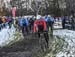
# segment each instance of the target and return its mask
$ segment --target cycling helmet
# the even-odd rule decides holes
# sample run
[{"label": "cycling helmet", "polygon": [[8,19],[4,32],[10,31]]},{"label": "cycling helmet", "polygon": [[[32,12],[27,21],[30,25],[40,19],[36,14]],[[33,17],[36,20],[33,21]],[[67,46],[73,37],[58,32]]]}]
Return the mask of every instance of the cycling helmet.
[{"label": "cycling helmet", "polygon": [[41,19],[41,15],[37,15],[36,17],[37,21],[39,19]]}]

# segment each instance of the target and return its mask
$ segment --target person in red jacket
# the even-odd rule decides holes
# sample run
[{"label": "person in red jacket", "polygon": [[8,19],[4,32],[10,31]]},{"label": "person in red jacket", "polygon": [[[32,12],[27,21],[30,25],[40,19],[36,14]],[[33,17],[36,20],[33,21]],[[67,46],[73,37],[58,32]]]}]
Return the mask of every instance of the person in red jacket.
[{"label": "person in red jacket", "polygon": [[45,27],[47,27],[46,24],[45,20],[41,19],[42,20],[36,20],[34,23],[34,32],[41,32],[46,31],[47,28]]},{"label": "person in red jacket", "polygon": [[[40,38],[40,33],[43,33],[47,44],[47,48],[48,47],[48,43],[49,39],[47,30],[47,26],[45,20],[39,15],[38,15],[34,23],[34,33],[38,33],[38,37]],[[44,34],[44,32],[45,32],[45,33]]]}]

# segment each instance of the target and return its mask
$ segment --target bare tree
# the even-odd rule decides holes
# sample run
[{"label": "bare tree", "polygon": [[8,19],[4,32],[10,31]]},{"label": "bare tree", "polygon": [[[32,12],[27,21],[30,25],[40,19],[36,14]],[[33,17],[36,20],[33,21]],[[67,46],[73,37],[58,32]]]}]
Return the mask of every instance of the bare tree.
[{"label": "bare tree", "polygon": [[4,0],[0,0],[0,16],[6,15],[5,9],[5,5]]},{"label": "bare tree", "polygon": [[[34,13],[36,16],[37,14],[53,14],[53,15],[58,15],[59,16],[63,15],[67,13],[67,14],[69,13],[69,14],[71,13],[71,10],[75,11],[74,9],[75,9],[75,5],[74,6],[75,3],[74,0],[72,0],[72,1],[71,0],[12,0],[10,4],[13,6],[16,6],[17,7],[17,11],[18,11],[17,13],[20,15],[31,14]],[[71,2],[70,1],[71,1]],[[72,4],[72,5],[71,5]],[[70,13],[69,13],[70,12]]]}]

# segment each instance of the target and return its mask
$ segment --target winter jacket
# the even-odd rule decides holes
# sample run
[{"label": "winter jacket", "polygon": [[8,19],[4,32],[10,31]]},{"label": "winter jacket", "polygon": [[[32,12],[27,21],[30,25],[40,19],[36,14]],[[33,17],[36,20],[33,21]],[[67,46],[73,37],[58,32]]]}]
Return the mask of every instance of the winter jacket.
[{"label": "winter jacket", "polygon": [[47,23],[54,23],[54,18],[52,17],[48,17]]},{"label": "winter jacket", "polygon": [[5,18],[7,19],[7,22],[12,22],[12,19],[9,17]]},{"label": "winter jacket", "polygon": [[19,18],[18,22],[19,26],[23,26],[23,19]]},{"label": "winter jacket", "polygon": [[44,31],[46,31],[47,28],[45,20],[41,19],[42,20],[35,20],[34,25],[34,32],[37,32],[37,27],[40,23],[41,26],[42,23]]},{"label": "winter jacket", "polygon": [[28,26],[29,24],[28,25],[28,20],[23,18],[23,24],[24,26]]},{"label": "winter jacket", "polygon": [[30,25],[33,25],[34,23],[34,19],[31,18],[29,21]]},{"label": "winter jacket", "polygon": [[46,23],[48,21],[48,17],[46,15],[45,19]]}]

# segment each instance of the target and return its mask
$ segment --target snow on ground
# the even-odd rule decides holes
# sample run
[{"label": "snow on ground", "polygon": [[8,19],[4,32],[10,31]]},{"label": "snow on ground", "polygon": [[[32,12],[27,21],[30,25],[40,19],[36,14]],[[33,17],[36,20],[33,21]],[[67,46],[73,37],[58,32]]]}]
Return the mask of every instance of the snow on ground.
[{"label": "snow on ground", "polygon": [[62,38],[65,38],[65,41],[68,42],[68,47],[66,48],[65,49],[63,53],[62,51],[57,54],[56,57],[63,57],[61,56],[67,57],[71,57],[69,56],[74,57],[75,57],[75,31],[69,30],[65,30],[67,29],[63,30],[54,30],[53,34],[56,36],[58,36]]},{"label": "snow on ground", "polygon": [[15,32],[15,27],[14,29],[13,24],[11,29],[10,30],[7,26],[7,28],[3,28],[0,32],[0,47],[2,47],[9,43],[11,40],[14,40],[13,35]]},{"label": "snow on ground", "polygon": [[53,25],[54,29],[62,28],[62,22],[61,21],[59,22],[54,22],[54,27]]}]

